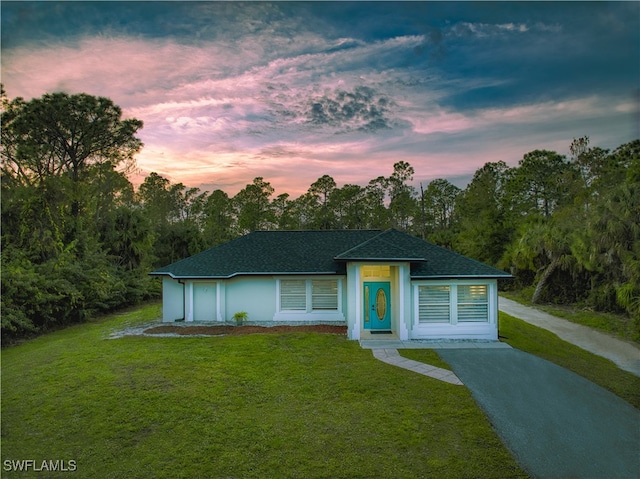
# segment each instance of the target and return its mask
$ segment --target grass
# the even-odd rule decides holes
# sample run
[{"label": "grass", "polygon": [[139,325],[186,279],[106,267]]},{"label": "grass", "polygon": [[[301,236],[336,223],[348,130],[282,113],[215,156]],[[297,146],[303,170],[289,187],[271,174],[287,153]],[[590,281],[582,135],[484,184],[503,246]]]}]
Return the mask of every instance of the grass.
[{"label": "grass", "polygon": [[424,363],[444,369],[451,370],[451,367],[444,361],[440,357],[435,350],[431,349],[402,349],[404,350],[399,350],[399,354],[403,357]]},{"label": "grass", "polygon": [[[76,460],[78,477],[122,478],[173,477],[303,478],[527,477],[496,436],[484,414],[476,406],[468,390],[384,364],[354,342],[339,336],[303,333],[197,338],[128,337],[117,339],[105,339],[111,331],[159,317],[160,305],[154,304],[57,332],[2,350],[2,460]],[[3,477],[57,477],[56,474],[3,472]]]},{"label": "grass", "polygon": [[596,329],[610,334],[622,339],[635,342],[640,343],[640,333],[632,318],[621,314],[598,312],[591,310],[576,304],[569,305],[539,304],[533,305],[530,300],[531,296],[531,287],[520,291],[501,292],[500,294],[508,298],[528,306],[532,306],[552,315],[563,318],[569,321]]},{"label": "grass", "polygon": [[634,406],[640,409],[640,378],[629,372],[621,370],[610,360],[603,358],[562,340],[554,333],[527,323],[504,313],[500,312],[499,319],[499,331],[501,340],[520,350],[539,356],[572,371],[609,390]]}]

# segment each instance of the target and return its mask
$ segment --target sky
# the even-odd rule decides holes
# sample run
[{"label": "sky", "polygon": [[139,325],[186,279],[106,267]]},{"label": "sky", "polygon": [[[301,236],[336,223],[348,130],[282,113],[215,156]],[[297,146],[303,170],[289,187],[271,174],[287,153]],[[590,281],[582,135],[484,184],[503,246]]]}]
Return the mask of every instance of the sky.
[{"label": "sky", "polygon": [[442,177],[463,188],[483,164],[502,160],[514,167],[525,153],[542,148],[568,155],[572,139],[588,135],[592,146],[611,149],[640,137],[640,2],[153,2],[13,2],[1,1],[1,75],[8,96],[29,99],[57,91],[107,96],[123,109],[123,117],[143,120],[144,128],[137,134],[146,145],[137,156],[138,171],[134,184],[153,171],[176,183],[234,194],[260,175],[277,190],[297,198],[319,177],[330,174],[339,186],[349,183],[364,186],[372,179],[392,174],[394,162],[407,161],[414,169],[414,187]]}]

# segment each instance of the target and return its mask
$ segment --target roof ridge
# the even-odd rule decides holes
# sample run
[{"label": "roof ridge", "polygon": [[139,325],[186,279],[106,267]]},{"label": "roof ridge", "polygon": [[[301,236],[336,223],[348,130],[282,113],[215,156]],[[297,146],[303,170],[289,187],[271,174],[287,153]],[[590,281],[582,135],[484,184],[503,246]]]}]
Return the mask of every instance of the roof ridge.
[{"label": "roof ridge", "polygon": [[385,237],[394,232],[409,236],[411,236],[407,234],[399,231],[394,228],[390,228],[383,231],[379,234],[335,256],[334,259],[348,259],[351,252],[353,252],[363,248],[372,243],[376,242],[382,242],[387,247],[401,253],[397,258],[427,261],[426,258],[415,256],[414,252],[396,244],[386,239]]},{"label": "roof ridge", "polygon": [[[399,250],[404,253],[408,253],[406,257],[410,257],[414,256],[414,252],[406,249],[406,248],[393,243],[386,238],[387,234],[397,233],[401,234],[410,238],[413,238],[413,236],[407,233],[398,230],[394,228],[390,228],[381,234],[376,236],[375,238],[380,238],[380,242],[381,241],[397,250]],[[426,258],[422,258],[422,259],[426,261]]]},{"label": "roof ridge", "polygon": [[383,231],[382,231],[377,235],[353,247],[352,247],[345,251],[335,256],[335,258],[339,258],[341,256],[345,255],[351,251],[360,248],[365,245],[369,243],[383,234],[390,230],[385,230]]}]

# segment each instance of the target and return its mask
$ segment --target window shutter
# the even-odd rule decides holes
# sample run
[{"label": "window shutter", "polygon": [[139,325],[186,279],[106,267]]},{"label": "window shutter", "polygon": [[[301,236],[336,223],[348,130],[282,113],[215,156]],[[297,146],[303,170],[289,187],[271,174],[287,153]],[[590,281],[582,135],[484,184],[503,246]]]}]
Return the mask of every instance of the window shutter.
[{"label": "window shutter", "polygon": [[457,289],[458,291],[458,322],[488,322],[488,290],[487,285],[459,285]]},{"label": "window shutter", "polygon": [[338,310],[338,285],[336,280],[312,280],[312,310]]},{"label": "window shutter", "polygon": [[306,310],[306,280],[280,280],[280,309],[284,311],[287,310]]},{"label": "window shutter", "polygon": [[419,322],[450,322],[450,287],[445,285],[438,285],[430,286],[420,285],[418,289]]}]

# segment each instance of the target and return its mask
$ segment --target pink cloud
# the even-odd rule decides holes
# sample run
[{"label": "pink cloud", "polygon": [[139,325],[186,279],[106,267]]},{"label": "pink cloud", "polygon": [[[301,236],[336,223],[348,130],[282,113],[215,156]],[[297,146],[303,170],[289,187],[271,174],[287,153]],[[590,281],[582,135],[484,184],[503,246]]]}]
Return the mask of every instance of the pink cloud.
[{"label": "pink cloud", "polygon": [[[125,116],[142,119],[146,125],[139,135],[146,145],[137,158],[142,175],[152,171],[189,186],[210,185],[234,194],[257,176],[262,176],[276,188],[276,194],[287,192],[295,197],[305,192],[311,183],[324,174],[332,175],[338,184],[353,183],[364,185],[373,178],[391,175],[395,161],[406,160],[416,169],[416,182],[441,178],[470,176],[485,162],[503,160],[512,165],[534,148],[548,148],[566,152],[572,136],[590,134],[564,126],[556,131],[534,131],[553,122],[562,126],[615,113],[622,115],[635,111],[632,102],[609,103],[608,99],[593,96],[560,102],[547,102],[460,112],[440,106],[440,100],[452,92],[500,84],[501,80],[485,79],[442,80],[434,69],[427,75],[410,70],[371,69],[370,59],[392,58],[401,51],[410,51],[424,43],[424,36],[414,35],[367,43],[345,37],[330,41],[308,32],[297,37],[295,43],[284,37],[261,37],[253,33],[237,41],[186,45],[167,40],[149,41],[136,38],[106,37],[87,38],[72,44],[53,44],[40,48],[16,48],[2,54],[3,81],[10,96],[37,97],[48,91],[62,90],[108,96],[123,107]],[[333,95],[337,91],[351,91],[360,85],[369,85],[396,102],[391,114],[395,129],[371,133],[336,131],[335,127],[309,126],[305,113],[310,98]],[[523,24],[497,25],[499,31],[525,33]],[[507,138],[505,128],[522,128]],[[489,31],[482,24],[477,32]],[[483,133],[487,139],[473,139]]]}]

